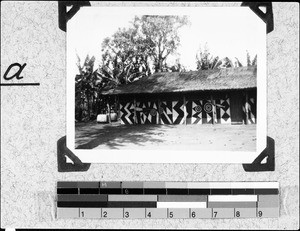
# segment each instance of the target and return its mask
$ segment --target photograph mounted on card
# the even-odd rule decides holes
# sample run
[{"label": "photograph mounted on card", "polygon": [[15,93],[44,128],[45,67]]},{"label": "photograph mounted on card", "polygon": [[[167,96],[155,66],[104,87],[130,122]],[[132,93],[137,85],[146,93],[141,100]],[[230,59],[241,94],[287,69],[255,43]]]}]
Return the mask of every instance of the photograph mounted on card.
[{"label": "photograph mounted on card", "polygon": [[247,7],[82,7],[67,24],[67,147],[84,163],[251,163],[266,147],[266,24]]}]

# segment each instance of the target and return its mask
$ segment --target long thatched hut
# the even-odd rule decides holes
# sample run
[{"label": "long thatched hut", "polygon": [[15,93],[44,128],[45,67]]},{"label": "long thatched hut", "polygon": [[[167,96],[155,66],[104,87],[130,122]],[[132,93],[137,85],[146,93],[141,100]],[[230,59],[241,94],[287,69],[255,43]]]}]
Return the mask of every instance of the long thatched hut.
[{"label": "long thatched hut", "polygon": [[245,124],[256,123],[257,80],[257,70],[256,66],[247,67],[231,68],[213,70],[182,72],[166,72],[156,73],[150,76],[144,77],[132,83],[120,86],[102,93],[115,100],[118,110],[119,117],[122,124],[218,124]]}]

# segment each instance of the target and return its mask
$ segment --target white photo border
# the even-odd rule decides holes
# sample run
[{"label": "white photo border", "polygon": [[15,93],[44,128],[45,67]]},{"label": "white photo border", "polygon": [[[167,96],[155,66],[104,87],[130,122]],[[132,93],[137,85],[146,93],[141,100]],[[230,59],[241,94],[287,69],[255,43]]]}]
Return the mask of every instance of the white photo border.
[{"label": "white photo border", "polygon": [[[67,75],[66,87],[67,109],[66,113],[67,117],[67,147],[84,163],[245,163],[252,163],[259,154],[266,148],[267,128],[267,64],[266,24],[253,12],[254,17],[259,23],[259,30],[258,32],[261,36],[261,42],[257,62],[257,116],[256,131],[257,137],[256,148],[256,152],[236,151],[232,152],[228,151],[185,151],[133,150],[89,150],[75,149],[75,89],[74,78],[76,73],[72,72],[72,66],[75,62],[71,61],[70,56],[71,52],[67,42],[66,57]],[[198,9],[203,7],[154,7],[99,7],[99,13],[109,10],[113,10],[126,12],[130,11],[131,14],[180,15],[187,15],[192,13],[196,13]],[[247,7],[205,7],[206,9],[211,8],[237,9],[248,11],[252,10]],[[72,26],[73,17],[67,24],[67,41],[71,38],[69,30]],[[74,17],[84,10],[96,7],[82,7]]]}]

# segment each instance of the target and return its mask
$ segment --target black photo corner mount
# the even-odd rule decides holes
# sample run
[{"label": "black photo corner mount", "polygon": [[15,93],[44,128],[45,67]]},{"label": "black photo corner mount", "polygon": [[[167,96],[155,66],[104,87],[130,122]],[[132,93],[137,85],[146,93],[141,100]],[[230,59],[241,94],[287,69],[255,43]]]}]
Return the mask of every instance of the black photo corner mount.
[{"label": "black photo corner mount", "polygon": [[[82,163],[80,159],[72,152],[67,148],[66,143],[66,136],[64,136],[57,141],[57,154],[58,168],[58,172],[72,172],[87,171],[90,167],[91,164],[89,163]],[[66,156],[70,159],[73,163],[67,163],[67,159]]]},{"label": "black photo corner mount", "polygon": [[[257,15],[266,23],[266,32],[269,33],[273,31],[274,29],[274,23],[273,16],[272,3],[270,2],[242,2],[241,6],[247,6]],[[265,13],[258,8],[260,7],[265,7],[266,9],[266,13]]]},{"label": "black photo corner mount", "polygon": [[[88,1],[58,1],[58,14],[59,28],[62,30],[66,32],[66,27],[67,21],[68,21],[79,11],[80,7],[85,6],[91,6],[90,2]],[[67,7],[71,7],[72,8],[68,11],[67,12]]]},{"label": "black photo corner mount", "polygon": [[[270,171],[274,171],[275,169],[275,143],[274,139],[268,136],[267,137],[267,147],[262,151],[260,155],[258,155],[254,161],[250,164],[243,164],[243,167],[246,172],[253,172]],[[266,163],[262,163],[262,162],[266,157]]]},{"label": "black photo corner mount", "polygon": [[[274,171],[275,169],[275,141],[271,137],[267,136],[267,146],[262,153],[258,155],[256,159],[250,164],[243,164],[243,167],[246,172],[251,172],[270,171]],[[266,23],[266,32],[267,34],[273,31],[274,29],[274,23],[273,16],[272,3],[270,2],[244,2],[240,5],[243,6],[247,6],[259,17]],[[265,7],[266,11],[265,13],[258,7]],[[266,163],[262,163],[262,162],[266,157]]]}]

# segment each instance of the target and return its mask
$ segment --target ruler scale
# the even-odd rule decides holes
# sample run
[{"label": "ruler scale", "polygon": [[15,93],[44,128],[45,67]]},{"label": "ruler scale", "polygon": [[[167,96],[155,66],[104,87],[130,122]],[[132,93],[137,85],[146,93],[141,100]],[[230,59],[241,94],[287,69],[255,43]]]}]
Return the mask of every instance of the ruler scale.
[{"label": "ruler scale", "polygon": [[66,219],[78,218],[85,219],[95,218],[108,219],[174,219],[178,218],[182,219],[221,218],[275,218],[279,217],[279,186],[278,182],[148,182],[91,182],[61,181],[57,183],[57,218]]}]

